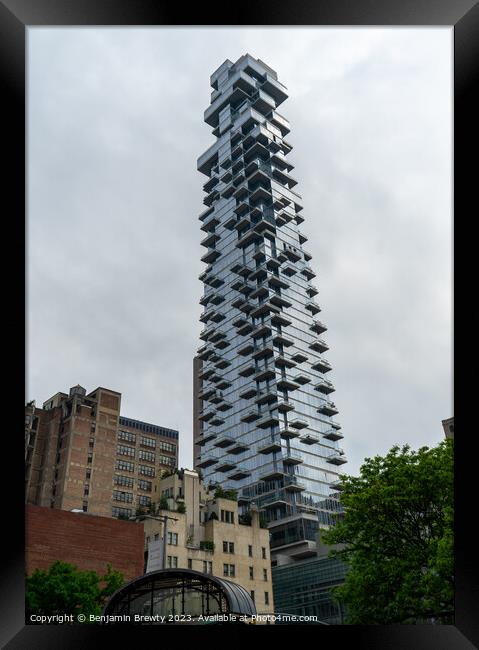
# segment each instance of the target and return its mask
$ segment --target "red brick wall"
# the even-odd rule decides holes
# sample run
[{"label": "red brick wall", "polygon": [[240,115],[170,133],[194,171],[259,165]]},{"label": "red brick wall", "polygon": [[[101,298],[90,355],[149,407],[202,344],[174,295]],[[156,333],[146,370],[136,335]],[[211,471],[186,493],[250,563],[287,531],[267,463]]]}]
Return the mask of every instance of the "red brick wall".
[{"label": "red brick wall", "polygon": [[57,509],[26,505],[26,538],[25,543],[26,571],[29,576],[35,568],[46,569],[56,560],[68,562],[83,570],[94,570],[102,574],[106,569],[107,562],[111,564],[114,569],[122,572],[126,580],[131,580],[143,574],[143,561],[144,539],[143,524],[80,513],[74,513]]}]

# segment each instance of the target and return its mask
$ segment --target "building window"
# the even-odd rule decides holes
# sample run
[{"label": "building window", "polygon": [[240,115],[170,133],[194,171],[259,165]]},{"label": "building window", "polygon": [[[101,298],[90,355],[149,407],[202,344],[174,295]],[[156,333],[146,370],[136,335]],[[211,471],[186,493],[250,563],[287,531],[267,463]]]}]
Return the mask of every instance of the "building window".
[{"label": "building window", "polygon": [[127,518],[131,517],[133,513],[132,509],[126,508],[116,507],[112,507],[112,515],[113,517],[117,517],[121,516],[125,518]]},{"label": "building window", "polygon": [[234,543],[225,541],[223,541],[223,552],[226,553],[230,553],[234,554]]},{"label": "building window", "polygon": [[138,497],[138,501],[139,505],[144,506],[150,506],[151,504],[151,498],[148,496],[143,495],[139,495]]},{"label": "building window", "polygon": [[220,515],[221,521],[226,523],[230,523],[233,524],[234,522],[234,513],[231,511],[223,510],[222,508]]},{"label": "building window", "polygon": [[248,553],[249,557],[252,557],[253,555],[253,549],[252,545],[248,545]]},{"label": "building window", "polygon": [[225,576],[234,577],[235,575],[235,565],[231,564],[224,564],[223,567],[224,567],[224,571],[223,575]]},{"label": "building window", "polygon": [[188,559],[187,562],[187,568],[191,570],[192,568],[192,559]]},{"label": "building window", "polygon": [[135,448],[122,445],[118,445],[117,450],[118,455],[121,455],[133,457],[135,456]]},{"label": "building window", "polygon": [[133,499],[133,494],[131,493],[120,491],[113,491],[113,498],[114,500],[128,503],[132,503]]},{"label": "building window", "polygon": [[115,475],[114,480],[114,484],[116,485],[133,488],[134,481],[132,477],[130,477],[119,475]]},{"label": "building window", "polygon": [[91,469],[87,469],[86,472],[86,479],[90,479],[91,477]]},{"label": "building window", "polygon": [[254,568],[255,567],[251,566],[249,568],[249,575],[250,579],[254,579]]},{"label": "building window", "polygon": [[83,512],[87,512],[88,510],[88,503],[87,501],[83,501],[82,508]]},{"label": "building window", "polygon": [[87,459],[87,464],[92,464],[92,461],[93,457],[91,453],[89,453]]},{"label": "building window", "polygon": [[138,459],[153,463],[155,462],[155,453],[149,451],[139,450],[138,455]]},{"label": "building window", "polygon": [[85,497],[89,495],[89,486],[85,486],[84,489],[84,495]]},{"label": "building window", "polygon": [[168,568],[177,568],[178,566],[178,557],[176,556],[167,556],[167,564]]},{"label": "building window", "polygon": [[116,469],[119,470],[123,471],[134,472],[135,464],[132,462],[121,460],[117,460],[116,463]]},{"label": "building window", "polygon": [[89,442],[89,447],[92,448],[94,447],[95,440],[94,437],[90,437]]},{"label": "building window", "polygon": [[156,446],[156,440],[151,438],[149,438],[142,436],[141,439],[141,445],[146,446],[151,448],[155,448]]},{"label": "building window", "polygon": [[97,423],[93,422],[91,424],[91,433],[94,433],[96,430],[96,424]]},{"label": "building window", "polygon": [[140,479],[138,481],[138,488],[144,491],[152,492],[152,482]]},{"label": "building window", "polygon": [[267,559],[266,556],[266,548],[264,547],[262,547],[262,557],[263,559]]},{"label": "building window", "polygon": [[127,431],[119,430],[118,433],[118,439],[121,440],[129,442],[136,443],[136,434]]},{"label": "building window", "polygon": [[139,474],[148,476],[153,477],[155,476],[155,469],[152,467],[141,465],[139,465]]},{"label": "building window", "polygon": [[253,590],[250,591],[251,598],[253,601],[254,603],[255,599],[255,591]]},{"label": "building window", "polygon": [[159,463],[163,465],[168,465],[166,466],[174,467],[176,463],[175,458],[162,455],[160,455],[159,458]]},{"label": "building window", "polygon": [[159,535],[158,533],[154,535],[155,542],[156,541],[160,540],[159,539]]},{"label": "building window", "polygon": [[175,453],[176,455],[176,446],[173,444],[166,442],[160,441],[159,444],[159,449],[170,453]]},{"label": "building window", "polygon": [[213,570],[212,565],[213,564],[212,561],[203,561],[203,572],[206,573],[212,574]]},{"label": "building window", "polygon": [[264,599],[265,605],[269,605],[269,594],[268,592],[264,592]]},{"label": "building window", "polygon": [[264,568],[263,571],[263,580],[266,581],[268,580],[267,573],[267,569]]},{"label": "building window", "polygon": [[178,533],[168,532],[168,544],[171,545],[178,545]]}]

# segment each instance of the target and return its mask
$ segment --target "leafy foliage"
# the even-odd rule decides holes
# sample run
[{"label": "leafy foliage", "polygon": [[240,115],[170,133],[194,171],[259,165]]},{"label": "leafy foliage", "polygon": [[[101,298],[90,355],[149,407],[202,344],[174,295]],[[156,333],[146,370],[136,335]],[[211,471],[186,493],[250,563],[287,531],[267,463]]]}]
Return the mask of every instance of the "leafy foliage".
[{"label": "leafy foliage", "polygon": [[335,597],[347,606],[349,624],[367,624],[414,623],[433,618],[440,622],[452,623],[453,612],[453,440],[446,440],[433,448],[424,447],[415,452],[409,446],[393,447],[385,457],[367,458],[361,468],[359,477],[343,476],[340,499],[345,511],[334,528],[322,536],[325,544],[345,544],[344,548],[331,551],[331,555],[339,558],[350,566],[345,583],[335,590]]},{"label": "leafy foliage", "polygon": [[108,599],[125,581],[123,575],[108,564],[106,573],[102,576],[98,575],[95,571],[82,571],[69,563],[58,561],[51,565],[47,571],[36,569],[26,580],[26,609],[27,617],[33,614],[43,615],[70,614],[74,615],[83,614],[87,617],[91,614],[97,615],[101,613],[102,608]]},{"label": "leafy foliage", "polygon": [[217,485],[215,490],[214,497],[217,498],[222,498],[234,501],[238,501],[238,494],[236,490],[232,489],[228,490],[224,490],[220,485]]}]

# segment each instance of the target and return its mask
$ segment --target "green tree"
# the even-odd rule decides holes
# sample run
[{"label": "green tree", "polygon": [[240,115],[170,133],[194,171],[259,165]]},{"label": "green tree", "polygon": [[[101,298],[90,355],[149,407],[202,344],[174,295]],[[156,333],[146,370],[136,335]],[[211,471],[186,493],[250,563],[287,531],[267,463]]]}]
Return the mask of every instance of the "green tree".
[{"label": "green tree", "polygon": [[27,619],[33,614],[43,615],[72,614],[76,617],[80,613],[88,617],[91,614],[97,615],[101,613],[102,608],[110,596],[125,582],[122,574],[114,570],[108,563],[106,572],[102,577],[94,571],[82,571],[69,563],[58,561],[49,566],[48,571],[37,569],[26,579],[26,607]]},{"label": "green tree", "polygon": [[343,560],[349,567],[345,583],[334,590],[335,597],[346,606],[348,613],[347,622],[353,624],[377,624],[414,623],[431,618],[443,623],[452,623],[453,611],[453,442],[447,439],[434,448],[424,447],[415,452],[409,446],[393,447],[385,457],[366,458],[358,477],[343,476],[340,500],[344,510],[335,526],[322,536],[322,540],[327,544],[344,544],[344,547],[331,551],[330,555]]}]

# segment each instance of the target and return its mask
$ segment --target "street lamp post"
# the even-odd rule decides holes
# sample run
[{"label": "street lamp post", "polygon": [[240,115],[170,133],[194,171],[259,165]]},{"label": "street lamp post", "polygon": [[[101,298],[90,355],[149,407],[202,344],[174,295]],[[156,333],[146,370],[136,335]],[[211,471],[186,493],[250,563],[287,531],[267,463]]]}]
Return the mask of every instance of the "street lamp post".
[{"label": "street lamp post", "polygon": [[177,518],[166,515],[159,515],[155,517],[150,515],[145,514],[140,516],[143,518],[147,518],[162,522],[163,524],[163,550],[162,548],[163,554],[162,561],[163,569],[167,569],[166,564],[167,555],[166,551],[167,543],[167,528],[168,520],[177,521],[179,520]]}]

